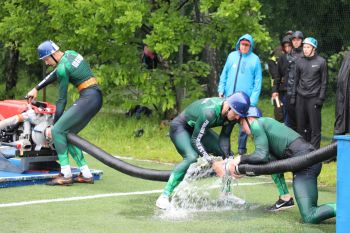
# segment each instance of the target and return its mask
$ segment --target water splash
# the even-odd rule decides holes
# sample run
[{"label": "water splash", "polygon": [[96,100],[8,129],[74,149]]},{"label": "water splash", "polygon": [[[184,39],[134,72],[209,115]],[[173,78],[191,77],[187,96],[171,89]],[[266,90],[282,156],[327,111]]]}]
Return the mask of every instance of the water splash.
[{"label": "water splash", "polygon": [[[186,174],[184,179],[174,191],[171,199],[170,208],[165,211],[160,211],[157,214],[159,218],[171,220],[182,220],[192,218],[197,212],[240,210],[246,209],[250,207],[243,198],[245,197],[244,192],[239,187],[237,182],[230,177],[218,178],[209,164],[199,158],[198,162],[191,165]],[[236,184],[234,186],[235,191],[232,184]]]}]

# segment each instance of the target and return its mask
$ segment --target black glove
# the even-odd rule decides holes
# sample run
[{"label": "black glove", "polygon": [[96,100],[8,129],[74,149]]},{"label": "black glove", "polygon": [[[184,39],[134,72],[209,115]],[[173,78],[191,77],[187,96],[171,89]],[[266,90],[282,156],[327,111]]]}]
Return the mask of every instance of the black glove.
[{"label": "black glove", "polygon": [[315,108],[322,108],[323,102],[323,100],[321,99],[317,99],[315,102]]},{"label": "black glove", "polygon": [[296,99],[295,101],[295,97],[291,97],[289,102],[291,106],[292,105],[295,105]]}]

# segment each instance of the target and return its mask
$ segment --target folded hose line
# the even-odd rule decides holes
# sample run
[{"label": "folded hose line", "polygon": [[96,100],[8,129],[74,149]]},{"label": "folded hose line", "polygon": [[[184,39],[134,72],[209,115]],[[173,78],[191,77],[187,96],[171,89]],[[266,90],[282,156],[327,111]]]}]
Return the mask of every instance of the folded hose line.
[{"label": "folded hose line", "polygon": [[301,170],[306,168],[317,163],[324,161],[333,157],[337,155],[337,146],[336,142],[333,143],[319,149],[303,155],[286,159],[274,161],[264,164],[255,165],[247,164],[241,164],[236,167],[236,172],[240,174],[245,174],[249,176],[266,175],[271,174],[282,173],[286,172],[291,171],[291,172]]},{"label": "folded hose line", "polygon": [[72,133],[68,133],[67,138],[69,142],[75,145],[101,162],[110,167],[128,175],[144,179],[158,181],[168,181],[171,171],[165,170],[160,170],[148,169],[136,166],[123,161],[113,156],[82,138]]}]

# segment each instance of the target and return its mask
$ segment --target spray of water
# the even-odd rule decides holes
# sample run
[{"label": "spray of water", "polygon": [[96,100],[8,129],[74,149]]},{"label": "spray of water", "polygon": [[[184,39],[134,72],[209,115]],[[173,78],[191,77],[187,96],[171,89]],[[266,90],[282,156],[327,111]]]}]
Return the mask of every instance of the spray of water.
[{"label": "spray of water", "polygon": [[[198,158],[198,162],[191,165],[186,174],[184,179],[174,191],[173,195],[172,195],[170,208],[165,211],[160,211],[158,216],[163,219],[170,219],[175,220],[188,219],[197,212],[216,211],[241,210],[249,208],[249,206],[244,199],[244,193],[237,184],[237,181],[233,180],[229,175],[222,178],[216,177],[214,172],[210,165],[205,161]],[[232,185],[232,183],[236,183],[236,185]],[[239,197],[234,195],[239,195]]]}]

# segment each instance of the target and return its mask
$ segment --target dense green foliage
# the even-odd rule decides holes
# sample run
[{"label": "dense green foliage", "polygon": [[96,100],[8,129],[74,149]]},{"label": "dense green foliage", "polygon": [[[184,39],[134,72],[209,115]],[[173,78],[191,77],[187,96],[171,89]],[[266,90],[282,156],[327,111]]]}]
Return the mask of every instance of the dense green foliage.
[{"label": "dense green foliage", "polygon": [[[265,28],[260,22],[263,17],[260,13],[261,4],[256,0],[232,1],[223,0],[219,1],[150,1],[135,0],[131,1],[83,0],[72,1],[66,0],[5,0],[0,7],[0,41],[6,50],[19,51],[21,63],[26,65],[19,68],[29,77],[33,75],[32,79],[37,80],[41,77],[41,68],[37,60],[36,48],[39,43],[47,39],[53,40],[59,44],[62,50],[73,49],[81,53],[91,64],[103,88],[106,102],[129,107],[137,103],[150,106],[154,106],[162,112],[175,107],[177,91],[180,87],[186,89],[186,98],[197,98],[203,95],[201,79],[206,78],[213,68],[207,64],[204,53],[208,48],[218,50],[217,57],[222,64],[228,53],[234,46],[238,37],[245,33],[252,34],[260,51],[268,50],[269,37]],[[149,70],[141,63],[142,51],[144,43],[148,45],[150,49],[157,53],[160,60],[160,64],[157,69]],[[37,71],[30,68],[31,66],[40,67]],[[217,79],[217,75],[210,78]]]},{"label": "dense green foliage", "polygon": [[[121,106],[126,109],[139,103],[157,109],[160,115],[173,107],[180,111],[180,98],[190,101],[199,97],[216,95],[216,84],[223,65],[228,54],[234,47],[239,36],[246,33],[252,34],[256,42],[255,52],[261,57],[264,63],[269,56],[272,46],[279,44],[279,36],[286,30],[302,30],[306,36],[315,36],[319,42],[319,52],[329,58],[330,82],[330,93],[334,93],[335,81],[341,60],[341,53],[348,48],[350,41],[348,24],[349,20],[350,4],[345,1],[298,1],[242,0],[238,1],[226,0],[215,1],[209,0],[158,1],[126,0],[111,1],[103,0],[79,0],[75,1],[61,0],[4,0],[0,7],[0,80],[7,82],[0,92],[2,97],[22,96],[21,90],[16,87],[16,82],[19,76],[38,81],[43,77],[42,65],[37,59],[36,48],[39,43],[47,39],[53,40],[59,44],[62,50],[73,49],[81,53],[91,64],[104,90],[105,101],[116,106]],[[142,60],[143,47],[146,43],[157,56],[160,62],[155,69],[148,69]],[[19,61],[17,65],[9,57],[19,51]],[[263,94],[269,95],[269,84],[265,81]],[[274,38],[272,42],[269,34]]]}]

